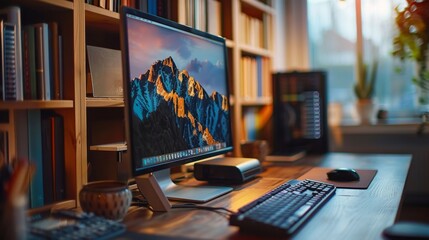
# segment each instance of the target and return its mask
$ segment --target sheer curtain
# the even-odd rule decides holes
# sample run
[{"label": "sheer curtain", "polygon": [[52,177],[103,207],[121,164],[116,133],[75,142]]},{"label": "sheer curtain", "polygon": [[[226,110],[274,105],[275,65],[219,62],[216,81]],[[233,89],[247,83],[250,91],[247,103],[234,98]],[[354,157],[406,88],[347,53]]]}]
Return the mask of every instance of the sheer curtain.
[{"label": "sheer curtain", "polygon": [[[311,68],[324,69],[328,72],[329,103],[341,103],[345,117],[352,117],[354,113],[354,103],[356,99],[353,90],[355,79],[354,68],[356,59],[355,55],[356,31],[355,0],[307,0],[307,6],[310,56]],[[415,95],[416,88],[412,83],[413,63],[402,63],[391,55],[393,45],[392,40],[397,31],[394,20],[396,15],[394,8],[400,4],[405,4],[405,0],[362,0],[363,55],[365,64],[371,67],[374,60],[378,60],[378,67],[376,84],[375,99],[378,109],[384,109],[389,111],[389,116],[405,115],[409,116],[416,110]]]}]

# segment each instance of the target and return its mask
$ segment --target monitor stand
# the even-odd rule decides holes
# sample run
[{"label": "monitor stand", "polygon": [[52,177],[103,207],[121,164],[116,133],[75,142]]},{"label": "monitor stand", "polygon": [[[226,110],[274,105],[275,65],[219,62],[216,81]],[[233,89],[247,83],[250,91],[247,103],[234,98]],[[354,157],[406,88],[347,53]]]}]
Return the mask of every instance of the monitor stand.
[{"label": "monitor stand", "polygon": [[170,169],[165,169],[153,173],[139,176],[135,178],[136,183],[139,190],[148,201],[149,205],[151,205],[155,212],[156,210],[154,205],[157,205],[158,211],[167,211],[172,206],[164,202],[168,202],[167,198],[171,200],[199,203],[203,203],[225,194],[233,190],[233,187],[219,186],[187,186],[175,184],[171,179],[170,174]]}]

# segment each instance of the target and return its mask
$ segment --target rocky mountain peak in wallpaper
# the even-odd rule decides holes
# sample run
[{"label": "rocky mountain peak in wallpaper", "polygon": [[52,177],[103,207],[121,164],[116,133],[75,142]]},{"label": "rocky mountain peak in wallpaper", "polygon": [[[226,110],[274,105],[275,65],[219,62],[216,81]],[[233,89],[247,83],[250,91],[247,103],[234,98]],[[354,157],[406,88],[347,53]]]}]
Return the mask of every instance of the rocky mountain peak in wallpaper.
[{"label": "rocky mountain peak in wallpaper", "polygon": [[[225,142],[230,146],[229,111],[227,97],[215,91],[209,95],[197,80],[190,76],[187,70],[178,70],[173,58],[169,57],[163,60],[158,60],[143,74],[131,80],[130,89],[131,93],[129,101],[132,107],[134,129],[138,135],[133,138],[134,150],[140,158],[147,156],[151,156],[168,153]],[[149,147],[158,142],[156,149]]]}]

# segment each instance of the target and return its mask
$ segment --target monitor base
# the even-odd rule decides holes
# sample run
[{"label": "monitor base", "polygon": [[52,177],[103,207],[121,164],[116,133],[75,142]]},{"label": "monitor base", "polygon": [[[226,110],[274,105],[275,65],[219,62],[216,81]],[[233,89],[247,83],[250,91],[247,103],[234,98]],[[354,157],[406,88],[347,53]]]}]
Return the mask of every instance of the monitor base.
[{"label": "monitor base", "polygon": [[139,176],[135,178],[136,183],[139,190],[146,199],[154,211],[159,211],[164,212],[172,209],[169,200],[199,203],[204,203],[227,193],[233,190],[233,187],[219,186],[185,186],[176,184],[171,180],[170,173],[170,169],[164,169],[156,172]]}]

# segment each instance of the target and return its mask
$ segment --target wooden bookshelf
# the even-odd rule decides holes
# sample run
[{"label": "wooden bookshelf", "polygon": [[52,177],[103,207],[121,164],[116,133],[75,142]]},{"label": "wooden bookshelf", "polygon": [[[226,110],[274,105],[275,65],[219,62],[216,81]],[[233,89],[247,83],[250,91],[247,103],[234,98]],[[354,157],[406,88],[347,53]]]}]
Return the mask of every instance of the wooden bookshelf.
[{"label": "wooden bookshelf", "polygon": [[8,131],[9,139],[9,157],[8,161],[13,162],[17,156],[21,156],[23,144],[28,141],[26,136],[19,133],[23,129],[27,129],[27,122],[21,119],[27,112],[40,110],[52,112],[63,119],[63,133],[62,131],[64,146],[64,173],[66,181],[64,185],[65,195],[61,200],[76,200],[82,184],[86,182],[83,177],[85,169],[82,167],[81,154],[81,127],[80,110],[81,102],[80,98],[81,90],[81,77],[79,73],[81,69],[80,49],[81,43],[79,40],[81,26],[79,19],[83,5],[79,1],[55,0],[3,0],[0,4],[0,8],[4,9],[10,6],[16,6],[20,8],[21,22],[21,27],[41,23],[57,22],[60,33],[62,44],[61,52],[62,54],[62,98],[53,100],[33,100],[11,101],[0,101],[0,109],[3,114],[8,116],[7,122],[1,124],[3,129]]},{"label": "wooden bookshelf", "polygon": [[[83,0],[1,0],[0,8],[14,5],[20,7],[21,11],[22,25],[43,22],[54,21],[58,22],[63,39],[63,52],[64,100],[48,100],[0,101],[0,112],[8,113],[8,119],[6,123],[2,122],[0,130],[10,131],[10,139],[17,137],[14,133],[16,118],[14,114],[18,111],[41,109],[50,109],[64,117],[65,138],[66,191],[67,199],[77,200],[79,191],[84,184],[91,180],[89,176],[88,165],[98,161],[110,162],[108,158],[117,159],[116,154],[103,153],[99,156],[91,150],[90,146],[124,141],[124,98],[93,98],[87,90],[87,69],[86,46],[90,45],[116,49],[120,49],[119,32],[119,13],[88,4]],[[241,94],[240,83],[243,79],[243,74],[240,70],[242,56],[249,56],[266,59],[268,63],[268,71],[270,71],[273,55],[272,41],[273,35],[271,26],[274,18],[274,7],[271,1],[245,0],[208,0],[214,1],[220,9],[219,16],[212,17],[206,21],[216,21],[220,26],[220,35],[225,37],[228,49],[228,62],[232,84],[230,90],[232,105],[235,156],[241,156],[240,141],[246,140],[243,131],[244,112],[251,108],[255,109],[256,114],[260,113],[264,115],[263,119],[267,118],[267,109],[272,103],[271,97],[266,95],[249,98],[244,98]],[[242,29],[240,17],[243,14],[258,20],[261,28],[258,32],[264,36],[258,46],[242,42],[240,36]],[[184,9],[179,4],[189,0],[170,0],[170,16],[172,20],[178,21]],[[15,157],[17,149],[16,144],[9,144],[9,150]],[[264,85],[270,86],[270,76],[266,76],[261,80]],[[17,138],[13,143],[21,141]]]}]

